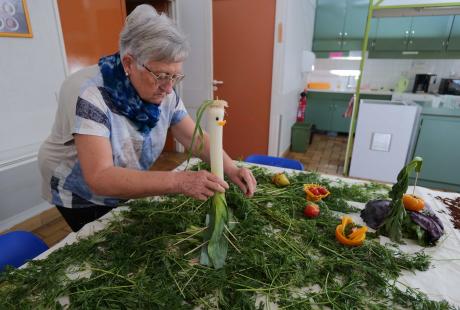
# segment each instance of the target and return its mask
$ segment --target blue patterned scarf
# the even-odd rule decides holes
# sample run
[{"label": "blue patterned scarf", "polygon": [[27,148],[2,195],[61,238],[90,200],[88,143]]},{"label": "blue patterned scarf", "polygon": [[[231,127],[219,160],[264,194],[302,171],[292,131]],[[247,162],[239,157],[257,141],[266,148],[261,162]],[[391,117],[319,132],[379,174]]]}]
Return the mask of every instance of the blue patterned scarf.
[{"label": "blue patterned scarf", "polygon": [[101,58],[98,63],[102,76],[105,90],[109,93],[112,105],[115,113],[125,116],[130,120],[138,127],[138,131],[144,134],[149,133],[152,128],[154,128],[159,119],[161,111],[159,105],[150,103],[145,101],[140,98],[135,89],[128,78],[125,74],[121,61],[119,53]]}]

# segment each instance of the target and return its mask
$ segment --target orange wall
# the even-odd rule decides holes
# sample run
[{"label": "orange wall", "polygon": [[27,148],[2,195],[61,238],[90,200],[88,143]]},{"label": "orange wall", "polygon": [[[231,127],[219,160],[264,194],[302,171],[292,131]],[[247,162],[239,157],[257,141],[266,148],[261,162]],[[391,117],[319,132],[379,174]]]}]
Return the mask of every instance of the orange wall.
[{"label": "orange wall", "polygon": [[118,50],[118,46],[119,34],[122,28],[126,15],[125,0],[70,0],[58,0],[58,5],[69,70],[70,73],[77,71],[81,68],[97,63],[101,56],[112,54]]},{"label": "orange wall", "polygon": [[224,131],[224,148],[233,159],[243,158],[251,153],[267,154],[268,150],[273,56],[276,0],[213,0],[213,27],[214,79],[224,81],[224,85],[220,85],[214,95],[229,102],[228,113],[226,117],[227,121]]}]

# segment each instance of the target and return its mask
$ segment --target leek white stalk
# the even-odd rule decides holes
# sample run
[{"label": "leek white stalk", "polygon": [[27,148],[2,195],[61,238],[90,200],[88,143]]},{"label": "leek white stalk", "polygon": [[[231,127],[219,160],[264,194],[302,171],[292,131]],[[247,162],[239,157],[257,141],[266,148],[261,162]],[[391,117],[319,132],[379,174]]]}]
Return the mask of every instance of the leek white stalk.
[{"label": "leek white stalk", "polygon": [[207,130],[210,138],[210,156],[211,172],[220,178],[224,180],[223,153],[223,127],[226,121],[224,120],[225,108],[228,106],[226,101],[222,100],[214,100],[212,104],[208,107],[207,116],[207,122],[208,126]]},{"label": "leek white stalk", "polygon": [[[202,249],[200,262],[205,265],[212,266],[217,269],[223,267],[227,255],[228,245],[228,240],[225,234],[225,230],[229,224],[229,214],[224,193],[215,193],[212,198],[212,202],[207,219],[207,228],[204,241],[208,243]],[[207,122],[208,126],[207,130],[209,135],[210,143],[210,156],[211,172],[223,180],[224,178],[223,151],[223,127],[227,121],[224,120],[225,108],[228,102],[221,100],[207,101]]]}]

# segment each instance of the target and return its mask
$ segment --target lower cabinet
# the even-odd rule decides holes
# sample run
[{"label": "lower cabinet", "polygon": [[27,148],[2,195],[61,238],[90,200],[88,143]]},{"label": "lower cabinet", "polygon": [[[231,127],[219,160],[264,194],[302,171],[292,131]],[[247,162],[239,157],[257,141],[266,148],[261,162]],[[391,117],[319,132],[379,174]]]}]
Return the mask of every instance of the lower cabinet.
[{"label": "lower cabinet", "polygon": [[[313,124],[316,130],[331,131],[343,133],[348,133],[351,120],[351,117],[345,117],[344,115],[348,107],[348,104],[353,95],[349,93],[315,92],[307,92],[307,106],[305,114],[306,122]],[[391,100],[391,95],[372,95],[364,94],[359,97],[362,99],[372,99]]]},{"label": "lower cabinet", "polygon": [[419,178],[418,185],[460,192],[460,166],[458,162],[460,159],[460,140],[458,136],[460,132],[460,117],[436,116],[422,114],[420,128],[413,157],[418,156],[423,157],[423,163]]}]

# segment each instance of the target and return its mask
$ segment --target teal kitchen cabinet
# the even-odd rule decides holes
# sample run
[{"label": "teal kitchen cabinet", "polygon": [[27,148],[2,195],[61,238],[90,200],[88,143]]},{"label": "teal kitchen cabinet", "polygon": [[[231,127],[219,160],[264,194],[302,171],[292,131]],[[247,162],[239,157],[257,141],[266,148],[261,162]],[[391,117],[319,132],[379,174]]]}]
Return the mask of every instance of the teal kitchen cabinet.
[{"label": "teal kitchen cabinet", "polygon": [[341,50],[342,46],[343,27],[345,22],[346,6],[347,2],[342,0],[341,1],[331,0],[318,0],[316,8],[315,25],[314,30],[313,51],[334,51]]},{"label": "teal kitchen cabinet", "polygon": [[390,18],[379,18],[377,21],[377,29],[375,41],[375,45],[373,47],[373,51],[402,51],[406,49],[407,43],[409,36],[411,24],[411,17],[399,17],[395,18],[394,17]]},{"label": "teal kitchen cabinet", "polygon": [[391,17],[379,18],[377,24],[377,30],[375,42],[373,49],[375,51],[435,51],[439,52],[444,51],[453,20],[453,16],[418,16],[416,17]]},{"label": "teal kitchen cabinet", "polygon": [[305,118],[306,122],[315,125],[315,130],[344,132],[348,132],[349,128],[350,118],[344,118],[342,115],[346,110],[348,102],[352,95],[353,94],[335,93],[309,92],[307,94],[307,106],[305,114]]},{"label": "teal kitchen cabinet", "polygon": [[414,153],[414,156],[419,156],[423,158],[423,165],[420,174],[418,184],[424,186],[432,188],[438,188],[446,190],[460,191],[460,166],[457,161],[460,159],[460,146],[458,134],[460,131],[460,117],[456,117],[425,115],[422,114],[420,128]]},{"label": "teal kitchen cabinet", "polygon": [[452,26],[450,35],[448,40],[447,51],[460,51],[460,15],[459,17],[458,15],[454,17],[454,20]]},{"label": "teal kitchen cabinet", "polygon": [[449,35],[454,18],[453,16],[424,16],[422,17],[413,17],[412,20],[410,35],[407,45],[407,50],[414,51],[442,51],[446,49],[446,45]]},{"label": "teal kitchen cabinet", "polygon": [[367,16],[369,0],[318,0],[316,10],[315,25],[313,45],[313,51],[341,51],[360,50],[364,33]]},{"label": "teal kitchen cabinet", "polygon": [[[354,94],[348,93],[320,92],[309,91],[311,92],[307,92],[307,106],[305,114],[305,122],[315,125],[316,130],[341,132],[342,133],[348,133],[351,119],[343,116],[347,109],[349,101]],[[390,100],[392,95],[369,95],[365,94],[360,97],[363,99],[373,99]]]},{"label": "teal kitchen cabinet", "polygon": [[362,46],[362,41],[364,37],[364,33],[366,25],[368,11],[369,1],[367,0],[347,0],[347,10],[345,19],[345,23],[343,31],[342,42],[342,50],[348,51],[353,50],[361,50]]}]

